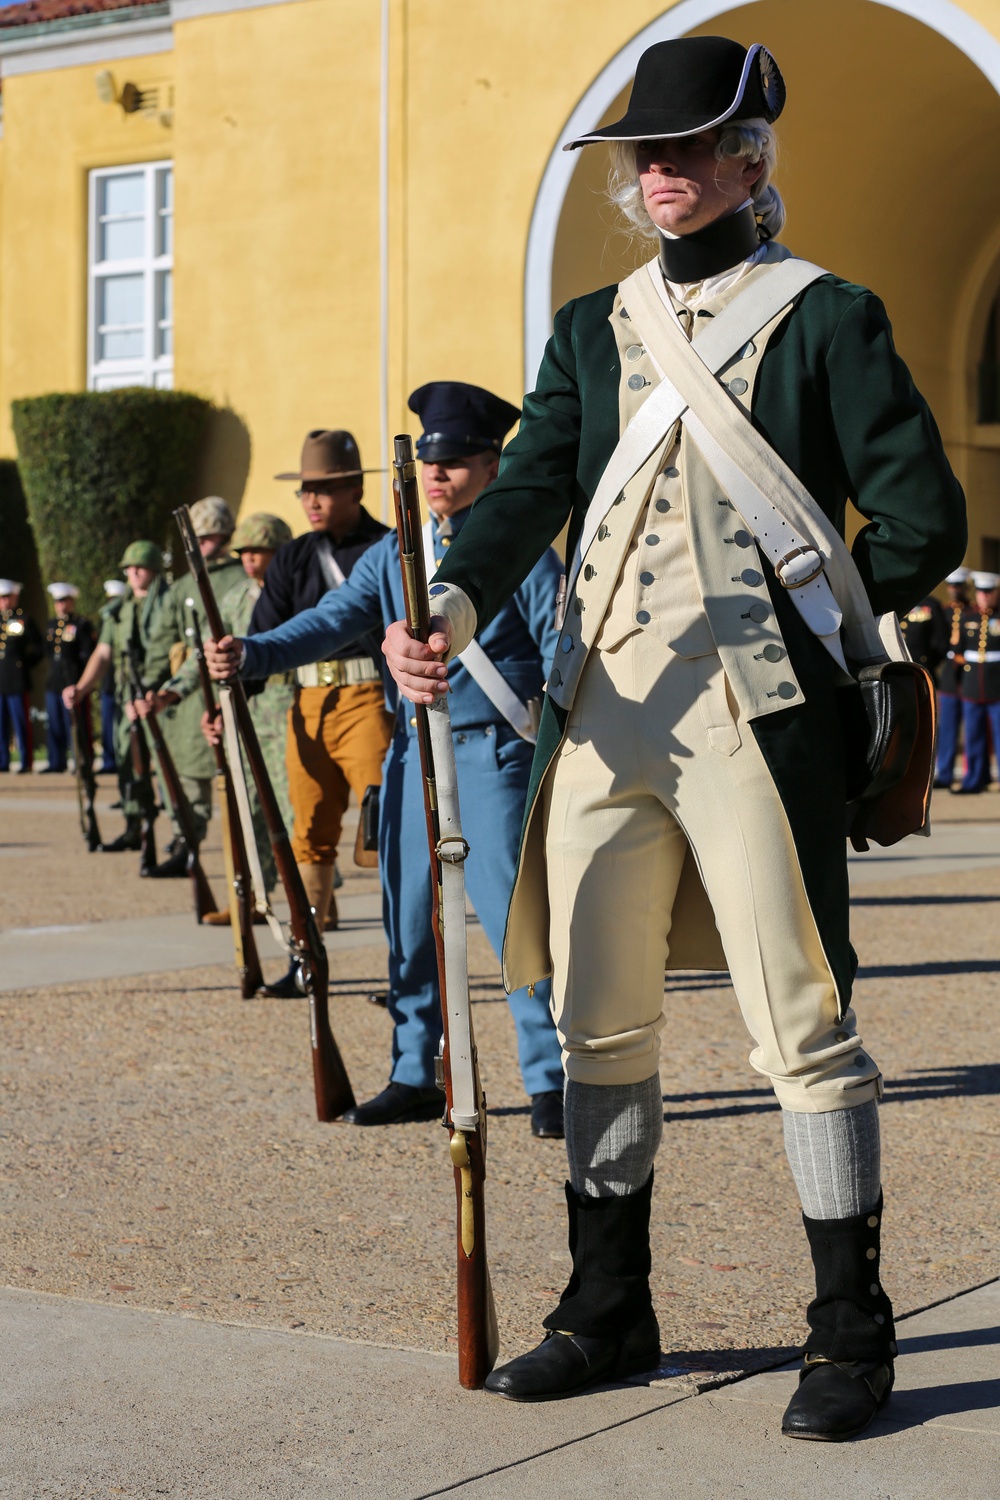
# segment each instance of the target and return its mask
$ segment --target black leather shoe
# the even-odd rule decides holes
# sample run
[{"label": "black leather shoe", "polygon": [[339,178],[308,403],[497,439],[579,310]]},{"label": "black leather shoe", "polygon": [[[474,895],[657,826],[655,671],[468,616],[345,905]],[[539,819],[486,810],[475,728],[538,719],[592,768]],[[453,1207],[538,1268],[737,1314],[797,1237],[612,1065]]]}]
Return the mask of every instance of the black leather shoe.
[{"label": "black leather shoe", "polygon": [[782,1432],[786,1437],[822,1441],[843,1441],[861,1432],[887,1403],[894,1381],[894,1369],[891,1363],[866,1366],[854,1363],[813,1360],[808,1356],[800,1374],[798,1387],[783,1415]]},{"label": "black leather shoe", "polygon": [[142,848],[142,840],[141,833],[138,829],[134,830],[128,829],[110,843],[105,843],[101,846],[103,852],[115,852],[138,851]]},{"label": "black leather shoe", "polygon": [[658,1332],[654,1318],[651,1325],[635,1330],[624,1341],[553,1331],[535,1349],[492,1372],[485,1381],[485,1390],[515,1401],[536,1402],[566,1398],[602,1383],[657,1369],[661,1359]]},{"label": "black leather shoe", "polygon": [[342,1118],[347,1123],[362,1126],[375,1126],[393,1123],[436,1119],[442,1115],[445,1102],[444,1093],[435,1087],[418,1088],[397,1082],[390,1082],[382,1092],[367,1102],[353,1107],[345,1112]]},{"label": "black leather shoe", "polygon": [[531,1133],[535,1138],[564,1139],[564,1122],[563,1091],[560,1089],[538,1093],[531,1097]]},{"label": "black leather shoe", "polygon": [[301,972],[298,965],[293,963],[285,975],[280,979],[271,984],[266,984],[257,992],[261,997],[280,999],[301,999],[305,994],[305,988],[301,979]]},{"label": "black leather shoe", "polygon": [[181,878],[188,876],[188,850],[185,844],[181,843],[179,847],[150,872],[153,877],[158,879]]}]

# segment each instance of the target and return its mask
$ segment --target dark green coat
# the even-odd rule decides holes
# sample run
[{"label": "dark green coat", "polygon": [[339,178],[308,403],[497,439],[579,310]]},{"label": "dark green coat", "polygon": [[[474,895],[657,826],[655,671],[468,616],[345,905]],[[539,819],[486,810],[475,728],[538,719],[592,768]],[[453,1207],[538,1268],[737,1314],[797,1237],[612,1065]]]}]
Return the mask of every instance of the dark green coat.
[{"label": "dark green coat", "polygon": [[[751,419],[842,533],[849,499],[868,521],[854,542],[853,555],[876,613],[907,611],[963,559],[967,536],[964,497],[948,463],[934,419],[895,350],[885,308],[870,291],[828,275],[805,290],[766,345],[755,385]],[[572,556],[589,502],[619,436],[620,360],[609,320],[617,288],[611,286],[571,302],[558,312],[534,392],[526,397],[519,432],[504,452],[498,479],[483,493],[435,580],[455,584],[470,595],[482,629],[568,522],[568,552]],[[856,689],[834,688],[836,669],[826,650],[808,630],[764,559],[761,566],[805,701],[753,721],[754,732],[786,808],[810,901],[845,1006],[856,961],[849,942],[844,802],[861,781],[867,728]],[[562,736],[566,714],[547,698],[537,745],[528,808]]]}]

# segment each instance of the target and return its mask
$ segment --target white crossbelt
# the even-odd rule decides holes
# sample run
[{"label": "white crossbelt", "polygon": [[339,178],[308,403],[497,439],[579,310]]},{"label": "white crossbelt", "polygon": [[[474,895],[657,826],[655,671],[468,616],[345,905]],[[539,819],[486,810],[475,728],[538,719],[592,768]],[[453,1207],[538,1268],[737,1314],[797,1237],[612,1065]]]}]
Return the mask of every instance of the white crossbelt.
[{"label": "white crossbelt", "polygon": [[343,585],[346,580],[345,576],[338,563],[334,554],[333,541],[329,534],[324,534],[318,539],[317,554],[328,590],[336,589]]},{"label": "white crossbelt", "polygon": [[[536,743],[537,733],[535,721],[527,705],[521,700],[477,641],[473,639],[457,657],[489,700],[515,730],[521,738],[532,745]],[[434,554],[432,522],[428,521],[422,529],[426,573],[429,581],[439,567]]]},{"label": "white crossbelt", "polygon": [[[683,424],[764,555],[768,558],[803,620],[841,667],[846,668],[841,626],[851,658],[864,661],[906,654],[897,629],[884,641],[858,570],[842,537],[791,469],[753,426],[748,415],[713,372],[700,348],[702,339],[690,343],[682,329],[655,261],[624,282],[621,295],[655,365],[663,374],[662,385],[674,390],[684,409]],[[790,301],[787,286],[802,287],[802,277],[789,275],[800,262],[782,261],[750,291],[773,282],[777,312]],[[743,299],[739,297],[717,321],[721,324]]]},{"label": "white crossbelt", "polygon": [[[570,572],[568,593],[572,592],[581,564],[616,498],[668,434],[672,426],[684,413],[687,403],[670,382],[661,382],[628,424],[608,462],[587,511]],[[807,286],[827,272],[804,260],[791,259],[776,264],[768,275],[758,277],[717,317],[698,339],[699,356],[714,371],[720,370],[768,323]],[[663,282],[657,261],[650,266]]]}]

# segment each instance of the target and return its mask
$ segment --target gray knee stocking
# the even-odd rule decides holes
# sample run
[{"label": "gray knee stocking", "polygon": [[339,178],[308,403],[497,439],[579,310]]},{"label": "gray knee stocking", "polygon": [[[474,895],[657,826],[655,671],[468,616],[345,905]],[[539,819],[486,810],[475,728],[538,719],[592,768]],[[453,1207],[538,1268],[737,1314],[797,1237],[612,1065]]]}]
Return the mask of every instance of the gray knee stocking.
[{"label": "gray knee stocking", "polygon": [[601,1086],[567,1081],[565,1096],[565,1133],[571,1185],[576,1192],[593,1197],[625,1196],[637,1192],[648,1180],[662,1133],[663,1114],[660,1078],[656,1075],[638,1084]]},{"label": "gray knee stocking", "polygon": [[801,1113],[782,1110],[785,1146],[804,1214],[811,1219],[829,1220],[846,1218],[870,1211],[878,1201],[880,1190],[880,1139],[877,1101],[871,1100],[856,1107],[822,1113]]}]

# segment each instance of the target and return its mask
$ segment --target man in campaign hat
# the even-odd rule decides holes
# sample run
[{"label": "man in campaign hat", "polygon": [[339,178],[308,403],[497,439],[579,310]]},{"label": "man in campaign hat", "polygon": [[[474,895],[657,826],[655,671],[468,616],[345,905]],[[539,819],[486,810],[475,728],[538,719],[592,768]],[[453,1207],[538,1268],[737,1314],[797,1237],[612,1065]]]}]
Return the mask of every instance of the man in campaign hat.
[{"label": "man in campaign hat", "polygon": [[[164,576],[164,558],[159,546],[148,540],[137,540],[127,546],[119,564],[126,577],[126,590],[102,611],[102,626],[97,645],[77,682],[63,689],[63,700],[68,710],[106,680],[109,669],[113,671],[117,703],[116,742],[115,750],[121,806],[126,825],[121,835],[102,846],[104,852],[140,851],[143,819],[155,820],[158,800],[151,776],[136,773],[130,746],[130,725],[138,714],[133,702],[127,657],[130,647],[143,663],[169,588]],[[140,861],[140,876],[154,873]]]},{"label": "man in campaign hat", "polygon": [[96,643],[92,623],[77,614],[75,605],[80,591],[70,582],[55,582],[48,586],[55,613],[46,626],[45,648],[48,664],[45,699],[48,722],[48,772],[66,771],[68,750],[72,740],[72,716],[62,699],[62,689],[78,681]]},{"label": "man in campaign hat", "polygon": [[[337,916],[333,895],[336,850],[352,790],[360,803],[367,785],[378,785],[392,722],[385,710],[377,637],[359,632],[321,659],[315,656],[297,665],[287,731],[286,757],[289,797],[294,815],[292,849],[320,929],[336,926]],[[253,635],[274,629],[315,606],[328,591],[340,588],[364,554],[388,531],[363,506],[365,470],[354,434],[344,429],[315,429],[303,441],[299,470],[278,473],[276,480],[296,483],[308,531],[278,548],[267,570],[266,584],[255,606],[247,634]],[[269,989],[274,994],[298,994],[293,972]],[[268,668],[265,678],[286,669]]]},{"label": "man in campaign hat", "polygon": [[[548,551],[451,675],[450,705],[466,835],[472,850],[465,866],[467,890],[487,935],[499,954],[529,776],[538,704],[556,636],[554,620],[561,565]],[[388,700],[396,720],[385,766],[379,820],[379,852],[389,953],[389,1010],[394,1023],[391,1075],[385,1090],[345,1114],[348,1123],[371,1126],[440,1115],[444,1098],[435,1085],[434,1063],[441,1035],[440,1007],[416,722],[392,692]],[[409,404],[424,429],[416,444],[430,514],[423,536],[428,575],[433,573],[468,521],[473,504],[496,474],[503,438],[520,415],[517,407],[481,387],[452,381],[427,383],[411,394]],[[241,675],[253,678],[287,668],[381,631],[404,607],[397,539],[390,533],[366,553],[343,586],[286,625],[208,654],[223,677],[243,660]],[[548,1011],[549,987],[545,981],[531,993],[523,986],[510,996],[524,1086],[532,1101],[531,1126],[534,1136],[562,1135],[562,1072],[558,1040]],[[488,676],[491,663],[500,681]]]},{"label": "man in campaign hat", "polygon": [[965,776],[956,791],[960,794],[976,794],[986,789],[990,780],[990,745],[991,737],[994,752],[1000,760],[1000,607],[1000,577],[992,572],[978,571],[970,574],[976,603],[965,608],[961,614],[959,652],[962,661],[961,690],[962,717],[966,756]]},{"label": "man in campaign hat", "polygon": [[[504,957],[509,986],[552,974],[554,1010],[566,1057],[567,1208],[573,1272],[541,1345],[488,1376],[487,1389],[515,1400],[548,1400],[657,1365],[661,1341],[649,1290],[651,1173],[664,1122],[658,1063],[664,1011],[663,967],[728,968],[754,1047],[751,1062],[775,1087],[816,1276],[802,1380],[782,1422],[787,1436],[833,1440],[860,1431],[889,1396],[895,1351],[891,1304],[880,1278],[879,1068],[859,1039],[850,997],[856,960],[850,944],[844,804],[866,786],[867,718],[845,665],[884,654],[872,612],[907,612],[963,555],[965,506],[930,413],[894,349],[885,309],[872,293],[798,260],[775,241],[785,214],[772,178],[784,83],[768,49],[710,36],[658,43],[641,56],[625,118],[567,144],[611,143],[610,197],[658,254],[624,281],[564,306],[498,478],[471,515],[429,589],[439,627],[424,646],[397,620],[383,645],[392,672],[407,697],[432,702],[454,655],[495,616],[550,541],[569,524],[569,608],[548,681]],[[868,520],[849,555],[841,536],[848,497]]]},{"label": "man in campaign hat", "polygon": [[21,773],[32,770],[33,756],[33,741],[30,712],[31,672],[44,656],[44,645],[37,625],[20,605],[21,581],[0,578],[0,772],[10,771],[10,746],[13,737],[18,747]]},{"label": "man in campaign hat", "polygon": [[948,604],[944,611],[945,648],[936,679],[938,715],[938,731],[935,778],[935,787],[949,790],[953,782],[962,721],[962,703],[961,688],[964,664],[961,655],[962,617],[969,604],[968,585],[971,573],[967,567],[960,566],[947,575]]}]

